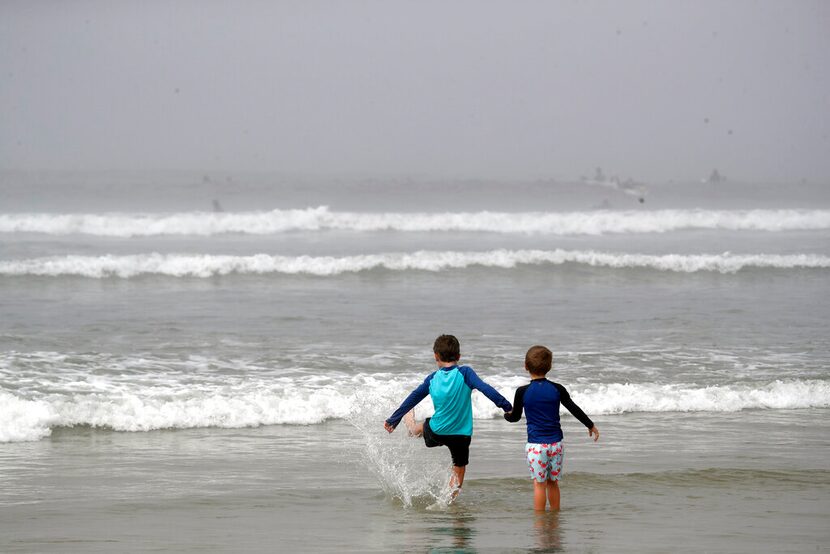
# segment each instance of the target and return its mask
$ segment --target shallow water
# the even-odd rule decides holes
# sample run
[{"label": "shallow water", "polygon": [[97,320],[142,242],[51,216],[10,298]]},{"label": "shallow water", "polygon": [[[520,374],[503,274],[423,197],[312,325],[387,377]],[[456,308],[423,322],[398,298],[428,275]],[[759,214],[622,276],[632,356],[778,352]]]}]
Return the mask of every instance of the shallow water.
[{"label": "shallow water", "polygon": [[[454,504],[436,510],[427,483],[404,483],[412,497],[406,502],[396,495],[395,475],[376,472],[363,446],[368,439],[382,441],[413,474],[430,465],[448,475],[446,452],[424,449],[420,440],[386,434],[379,425],[371,437],[344,421],[312,426],[275,426],[238,430],[203,429],[126,433],[87,429],[63,430],[44,441],[6,445],[0,459],[4,468],[1,529],[3,551],[75,550],[88,552],[229,550],[421,551],[433,548],[484,551],[548,549],[617,551],[722,550],[747,552],[775,545],[776,551],[805,551],[821,547],[829,537],[825,526],[830,478],[825,459],[830,450],[827,410],[798,411],[775,414],[670,417],[656,423],[649,416],[632,414],[620,420],[599,418],[603,442],[591,444],[572,419],[566,427],[566,471],[562,484],[563,512],[538,516],[531,511],[532,486],[521,459],[523,428],[498,421],[479,422],[463,492]],[[747,429],[770,429],[764,437]],[[673,451],[681,435],[686,448]]]},{"label": "shallow water", "polygon": [[[643,205],[621,193],[574,183],[302,183],[268,182],[266,177],[200,182],[199,176],[0,176],[0,551],[7,552],[75,551],[551,551],[816,551],[828,544],[830,469],[830,344],[826,327],[830,311],[830,198],[827,187],[727,184],[716,190],[695,184],[652,187]],[[436,335],[449,331],[462,339],[462,359],[509,399],[525,380],[523,353],[533,343],[549,344],[556,360],[550,379],[563,383],[603,432],[597,445],[571,416],[563,414],[566,444],[562,513],[534,516],[523,454],[524,425],[501,422],[497,409],[475,392],[475,433],[465,487],[457,502],[444,506],[448,452],[382,429],[383,418],[433,369],[430,347]],[[434,193],[466,215],[448,221],[429,213]],[[218,216],[205,210],[216,197],[228,211]],[[415,410],[419,418],[430,414],[428,399]],[[251,230],[251,218],[270,228]]]}]

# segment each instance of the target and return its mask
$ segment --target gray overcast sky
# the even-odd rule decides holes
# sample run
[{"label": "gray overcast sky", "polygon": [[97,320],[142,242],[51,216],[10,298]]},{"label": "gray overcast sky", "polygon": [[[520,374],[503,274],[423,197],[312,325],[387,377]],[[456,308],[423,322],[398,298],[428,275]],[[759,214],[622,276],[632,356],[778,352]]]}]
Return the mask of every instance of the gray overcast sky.
[{"label": "gray overcast sky", "polygon": [[0,167],[10,169],[126,169],[267,170],[316,174],[410,174],[502,178],[575,177],[601,165],[607,173],[644,180],[700,178],[716,167],[733,178],[752,180],[830,179],[830,2],[818,1],[433,2],[199,1],[4,1],[0,7]]}]

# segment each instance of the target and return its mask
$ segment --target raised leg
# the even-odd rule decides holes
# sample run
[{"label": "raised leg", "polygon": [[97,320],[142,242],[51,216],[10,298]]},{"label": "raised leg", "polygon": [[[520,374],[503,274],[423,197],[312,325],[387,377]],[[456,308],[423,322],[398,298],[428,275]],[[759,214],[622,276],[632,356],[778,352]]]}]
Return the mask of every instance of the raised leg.
[{"label": "raised leg", "polygon": [[414,416],[414,410],[412,410],[404,416],[403,421],[408,430],[410,436],[419,437],[423,435],[423,422],[416,422]]}]

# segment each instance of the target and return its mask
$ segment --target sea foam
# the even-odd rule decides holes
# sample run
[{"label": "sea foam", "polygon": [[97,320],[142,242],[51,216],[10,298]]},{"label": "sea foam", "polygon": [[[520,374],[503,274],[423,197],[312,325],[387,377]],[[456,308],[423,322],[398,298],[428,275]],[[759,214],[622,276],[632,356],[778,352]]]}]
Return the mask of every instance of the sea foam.
[{"label": "sea foam", "polygon": [[374,270],[403,271],[438,271],[476,266],[491,268],[514,268],[520,265],[552,265],[577,264],[595,267],[617,269],[635,268],[683,273],[708,272],[733,273],[745,269],[830,269],[830,256],[815,254],[671,254],[659,255],[571,250],[498,250],[486,251],[418,251],[410,253],[387,253],[345,256],[288,256],[261,254],[245,256],[189,254],[157,254],[86,256],[72,255],[0,261],[0,276],[75,276],[93,278],[129,278],[145,275],[204,278],[232,274],[301,274],[319,276],[330,276]]},{"label": "sea foam", "polygon": [[567,212],[496,212],[492,211],[444,213],[404,212],[349,212],[331,211],[326,205],[312,208],[229,213],[194,212],[162,213],[51,214],[45,213],[0,214],[0,233],[41,233],[53,235],[81,234],[108,237],[129,237],[171,235],[207,236],[230,233],[264,235],[296,231],[342,230],[360,232],[394,231],[399,232],[456,232],[519,233],[549,235],[598,235],[614,233],[662,233],[687,229],[746,231],[781,231],[830,229],[830,210],[786,209],[725,210],[682,209],[617,211],[607,210]]},{"label": "sea foam", "polygon": [[[209,427],[236,428],[283,424],[310,425],[333,419],[363,420],[368,398],[392,409],[423,377],[394,378],[391,374],[362,374],[341,377],[334,383],[307,376],[277,380],[254,377],[233,381],[228,385],[218,378],[215,382],[181,383],[159,376],[126,381],[114,377],[92,388],[81,379],[58,382],[51,376],[40,376],[41,384],[23,393],[0,391],[0,442],[32,441],[47,437],[53,428],[83,425],[126,432]],[[590,415],[611,415],[638,412],[732,412],[751,409],[794,409],[830,407],[830,382],[816,379],[792,379],[755,383],[702,386],[688,384],[640,383],[611,383],[569,387],[572,397]],[[473,398],[474,419],[498,418],[501,411],[479,392]],[[488,376],[488,381],[509,400],[517,386],[526,382],[517,376]],[[416,409],[417,418],[427,417],[434,409],[428,397]],[[377,417],[375,423],[379,429],[383,418]]]}]

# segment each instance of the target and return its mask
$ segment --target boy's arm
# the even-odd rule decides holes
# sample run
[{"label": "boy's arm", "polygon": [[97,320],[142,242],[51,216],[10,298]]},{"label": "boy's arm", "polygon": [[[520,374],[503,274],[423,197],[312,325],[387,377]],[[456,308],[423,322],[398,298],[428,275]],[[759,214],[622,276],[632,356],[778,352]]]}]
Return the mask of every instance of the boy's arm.
[{"label": "boy's arm", "polygon": [[410,393],[400,406],[385,422],[385,426],[390,433],[400,422],[402,418],[429,394],[429,386],[434,374],[434,372],[425,379],[423,383]]},{"label": "boy's arm", "polygon": [[483,381],[469,366],[461,366],[459,369],[463,376],[466,384],[472,389],[480,390],[483,394],[495,404],[506,412],[512,411],[512,404],[506,399],[491,386]]},{"label": "boy's arm", "polygon": [[565,387],[557,383],[554,383],[559,392],[561,405],[568,409],[568,411],[590,430],[594,427],[594,423],[592,421],[583,411],[571,398]]},{"label": "boy's arm", "polygon": [[512,411],[504,413],[504,418],[509,422],[517,422],[522,418],[523,404],[523,396],[529,385],[525,385],[518,388],[515,393]]}]

